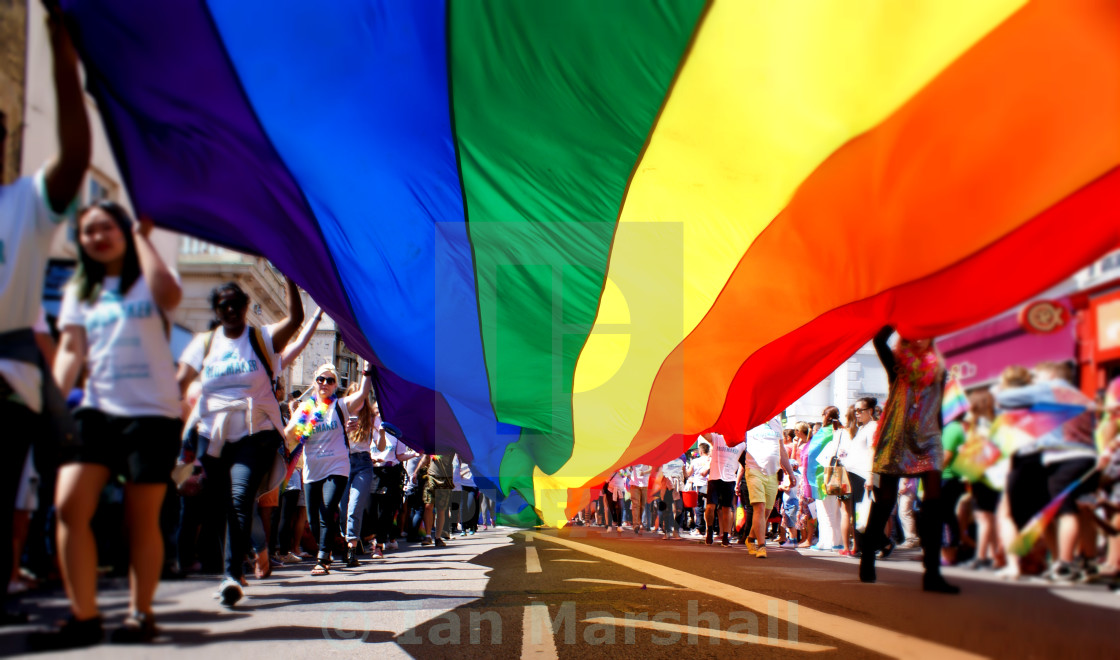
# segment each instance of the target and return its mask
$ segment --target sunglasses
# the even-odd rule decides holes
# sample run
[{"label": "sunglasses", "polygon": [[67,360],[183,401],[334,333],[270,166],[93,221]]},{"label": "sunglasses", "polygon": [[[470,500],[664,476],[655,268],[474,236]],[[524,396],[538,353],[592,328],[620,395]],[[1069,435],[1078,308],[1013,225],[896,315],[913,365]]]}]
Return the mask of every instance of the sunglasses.
[{"label": "sunglasses", "polygon": [[239,311],[245,308],[247,306],[240,302],[232,301],[224,301],[216,304],[215,309],[222,311]]},{"label": "sunglasses", "polygon": [[858,413],[862,412],[866,412],[870,410],[869,408],[854,408],[854,412]]},{"label": "sunglasses", "polygon": [[335,384],[336,380],[331,377],[325,377],[321,376],[316,378],[316,382],[321,385],[326,384],[331,385]]}]

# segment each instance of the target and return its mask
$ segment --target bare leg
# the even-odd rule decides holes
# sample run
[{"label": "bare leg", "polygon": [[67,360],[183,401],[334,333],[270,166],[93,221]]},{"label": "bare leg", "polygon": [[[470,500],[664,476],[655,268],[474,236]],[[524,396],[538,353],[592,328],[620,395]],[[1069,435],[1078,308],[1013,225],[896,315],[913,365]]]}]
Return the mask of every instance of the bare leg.
[{"label": "bare leg", "polygon": [[[56,492],[58,520],[57,536],[61,573],[74,618],[78,620],[87,620],[98,616],[99,612],[96,600],[97,586],[97,550],[96,543],[90,524],[100,498],[100,493],[110,477],[108,467],[92,464],[72,463],[63,466],[59,471]],[[156,558],[162,562],[162,552]]]},{"label": "bare leg", "polygon": [[767,514],[765,507],[765,503],[750,504],[753,510],[753,514],[751,534],[754,538],[757,545],[761,547],[765,546],[766,538]]},{"label": "bare leg", "polygon": [[841,543],[844,549],[850,551],[852,543],[851,542],[853,531],[852,518],[853,520],[853,502],[850,500],[840,501],[841,533]]},{"label": "bare leg", "polygon": [[128,484],[125,488],[125,514],[128,526],[130,550],[130,586],[132,611],[151,615],[152,602],[160,577],[163,558],[163,540],[159,522],[160,512],[166,489],[166,484]]}]

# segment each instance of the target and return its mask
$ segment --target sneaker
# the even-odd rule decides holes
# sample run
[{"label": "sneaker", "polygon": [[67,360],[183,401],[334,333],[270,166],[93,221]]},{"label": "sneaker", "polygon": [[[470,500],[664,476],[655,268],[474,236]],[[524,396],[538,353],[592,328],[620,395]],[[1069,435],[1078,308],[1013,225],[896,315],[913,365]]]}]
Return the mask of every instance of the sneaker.
[{"label": "sneaker", "polygon": [[923,576],[923,590],[929,592],[949,594],[960,594],[960,588],[947,582],[940,574],[932,575],[927,574]]},{"label": "sneaker", "polygon": [[220,584],[218,592],[222,607],[232,608],[242,598],[243,594],[241,585],[238,581],[227,578]]},{"label": "sneaker", "polygon": [[1006,580],[1018,580],[1021,576],[1021,572],[1017,561],[1012,560],[1005,566],[995,572],[996,577]]},{"label": "sneaker", "polygon": [[386,547],[390,550],[398,550],[398,545],[396,540],[392,540],[390,541],[389,541]]},{"label": "sneaker", "polygon": [[[467,534],[472,536],[476,534],[476,531],[473,529],[471,529],[467,531]],[[582,523],[579,524],[582,526]]]},{"label": "sneaker", "polygon": [[279,559],[282,563],[286,565],[291,564],[296,564],[302,561],[301,557],[290,552],[286,554],[279,557]]},{"label": "sneaker", "polygon": [[694,528],[689,531],[690,536],[697,537],[701,536],[701,532],[696,528]]},{"label": "sneaker", "polygon": [[71,617],[56,630],[33,632],[28,636],[28,645],[32,651],[45,651],[60,650],[89,647],[101,643],[104,636],[101,617],[96,617],[83,621],[77,621]]},{"label": "sneaker", "polygon": [[435,547],[446,547],[446,542],[441,538],[436,538],[434,542]]},{"label": "sneaker", "polygon": [[[425,536],[420,542],[422,546],[428,546],[433,545],[433,540],[431,536]],[[441,543],[442,545],[442,540]]]},{"label": "sneaker", "polygon": [[309,553],[305,551],[301,550],[298,554],[302,561],[303,560],[311,559],[312,555]]},{"label": "sneaker", "polygon": [[151,615],[136,612],[124,620],[123,625],[111,633],[110,642],[116,644],[139,644],[152,642],[159,632]]},{"label": "sneaker", "polygon": [[759,546],[753,554],[757,558],[762,559],[767,558],[767,554],[765,546]]},{"label": "sneaker", "polygon": [[1081,572],[1073,564],[1059,561],[1054,563],[1050,570],[1046,574],[1046,579],[1052,582],[1063,584],[1072,584],[1079,580]]},{"label": "sneaker", "polygon": [[905,540],[897,546],[899,549],[908,550],[915,549],[920,547],[920,539],[916,538],[911,538]]},{"label": "sneaker", "polygon": [[379,546],[375,545],[373,550],[371,554],[371,559],[384,559],[383,549]]},{"label": "sneaker", "polygon": [[797,543],[791,540],[787,540],[785,543],[781,544],[780,548],[789,549],[793,549],[797,548]]},{"label": "sneaker", "polygon": [[1095,561],[1082,558],[1080,562],[1079,571],[1080,574],[1078,580],[1081,583],[1086,584],[1100,581],[1101,577],[1101,572],[1099,566]]},{"label": "sneaker", "polygon": [[758,545],[752,541],[748,541],[746,545],[747,545],[747,553],[753,556],[758,550]]},{"label": "sneaker", "polygon": [[730,547],[729,535],[725,533],[721,537],[721,546],[727,548],[725,547]]},{"label": "sneaker", "polygon": [[284,566],[284,563],[278,556],[274,555],[269,556],[270,565],[274,567]]},{"label": "sneaker", "polygon": [[468,536],[468,534],[467,530],[464,529],[459,535],[460,538],[464,538]]}]

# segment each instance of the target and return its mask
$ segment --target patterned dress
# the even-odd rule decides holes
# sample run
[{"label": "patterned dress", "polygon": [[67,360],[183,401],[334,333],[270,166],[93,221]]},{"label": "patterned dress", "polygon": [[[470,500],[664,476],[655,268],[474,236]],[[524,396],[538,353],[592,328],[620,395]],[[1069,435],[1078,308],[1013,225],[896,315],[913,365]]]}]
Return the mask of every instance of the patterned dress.
[{"label": "patterned dress", "polygon": [[[891,377],[891,389],[875,438],[872,471],[879,474],[906,476],[941,470],[943,453],[942,442],[941,406],[945,372],[939,361],[921,378],[914,378],[913,374],[901,373],[905,370],[889,349],[878,351]],[[876,348],[881,349],[877,340]]]}]

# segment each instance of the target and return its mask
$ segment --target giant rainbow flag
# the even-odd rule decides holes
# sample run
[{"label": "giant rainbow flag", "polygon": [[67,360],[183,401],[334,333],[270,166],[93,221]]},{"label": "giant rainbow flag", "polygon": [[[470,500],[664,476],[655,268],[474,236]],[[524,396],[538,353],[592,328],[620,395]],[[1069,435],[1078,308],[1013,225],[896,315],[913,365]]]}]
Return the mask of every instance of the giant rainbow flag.
[{"label": "giant rainbow flag", "polygon": [[381,408],[414,445],[460,451],[516,520],[562,522],[586,487],[626,464],[667,462],[703,431],[717,429],[733,441],[804,393],[889,321],[907,336],[931,336],[961,328],[1037,293],[1120,243],[1120,5],[1114,0],[563,0],[298,0],[63,0],[134,206],[164,226],[267,258],[301,285],[340,323],[346,343],[376,364]]}]

